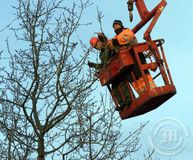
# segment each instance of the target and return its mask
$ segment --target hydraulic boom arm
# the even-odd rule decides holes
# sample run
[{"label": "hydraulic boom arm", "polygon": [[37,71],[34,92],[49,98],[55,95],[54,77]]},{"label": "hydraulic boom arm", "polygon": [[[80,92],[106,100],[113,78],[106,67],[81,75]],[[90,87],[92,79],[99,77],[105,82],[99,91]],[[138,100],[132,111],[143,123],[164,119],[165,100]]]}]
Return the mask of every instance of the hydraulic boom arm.
[{"label": "hydraulic boom arm", "polygon": [[130,21],[132,21],[133,17],[132,13],[133,9],[133,4],[135,4],[141,18],[141,21],[131,30],[135,33],[139,31],[142,27],[152,19],[151,23],[150,24],[144,34],[144,39],[148,41],[149,39],[150,41],[150,34],[158,19],[161,14],[167,3],[166,0],[161,0],[161,1],[155,8],[150,11],[149,12],[144,2],[144,0],[128,0],[127,5],[128,3],[128,8],[130,17]]}]

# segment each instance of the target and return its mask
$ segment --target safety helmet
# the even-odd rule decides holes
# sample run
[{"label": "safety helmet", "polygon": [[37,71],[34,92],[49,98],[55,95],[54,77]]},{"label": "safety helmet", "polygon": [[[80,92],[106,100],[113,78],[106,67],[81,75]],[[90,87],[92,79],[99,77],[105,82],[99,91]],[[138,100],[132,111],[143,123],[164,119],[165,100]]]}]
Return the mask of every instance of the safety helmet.
[{"label": "safety helmet", "polygon": [[90,45],[94,48],[96,45],[99,39],[96,37],[92,37],[90,40]]}]

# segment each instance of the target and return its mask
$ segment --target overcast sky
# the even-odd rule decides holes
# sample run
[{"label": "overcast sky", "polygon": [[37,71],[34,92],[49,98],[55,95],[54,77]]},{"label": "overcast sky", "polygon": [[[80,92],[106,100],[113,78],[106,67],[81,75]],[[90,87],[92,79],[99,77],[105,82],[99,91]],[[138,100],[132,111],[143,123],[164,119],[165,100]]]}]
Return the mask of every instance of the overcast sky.
[{"label": "overcast sky", "polygon": [[[141,137],[143,146],[142,148],[134,157],[138,158],[143,157],[143,153],[147,151],[148,148],[152,149],[151,141],[156,137],[154,132],[156,127],[160,128],[160,120],[164,120],[166,128],[177,130],[177,135],[172,135],[177,138],[175,142],[173,141],[165,145],[161,142],[159,147],[155,155],[162,160],[184,160],[193,158],[193,145],[192,141],[193,137],[193,92],[193,52],[192,54],[193,46],[193,20],[192,15],[193,1],[191,0],[184,1],[180,0],[170,0],[154,29],[152,35],[153,39],[161,38],[165,39],[164,49],[173,79],[177,89],[177,94],[172,98],[157,109],[151,112],[141,116],[123,121],[123,130],[126,134],[129,130],[134,129],[141,123],[149,120],[149,123],[144,130]],[[137,12],[135,7],[134,18],[134,22],[130,24],[126,4],[127,0],[95,0],[95,4],[93,5],[84,13],[82,21],[91,21],[94,23],[88,28],[82,28],[80,33],[78,33],[83,41],[88,44],[89,40],[92,36],[94,32],[100,31],[100,27],[95,19],[97,4],[104,15],[103,22],[103,30],[108,37],[112,37],[114,34],[112,27],[112,23],[114,19],[118,19],[122,20],[125,26],[131,28],[139,21],[139,17],[136,16]],[[15,4],[15,0],[1,0],[0,11],[1,19],[0,30],[13,20],[13,10],[10,6]],[[8,34],[6,30],[4,32],[0,32],[1,48],[3,50],[4,41]],[[146,0],[150,9],[160,0]],[[137,34],[138,41],[142,41],[142,34],[144,30],[143,30]],[[175,148],[179,143],[180,147]],[[182,137],[183,142],[179,142]],[[160,154],[160,150],[165,152]],[[168,153],[167,149],[171,149]]]}]

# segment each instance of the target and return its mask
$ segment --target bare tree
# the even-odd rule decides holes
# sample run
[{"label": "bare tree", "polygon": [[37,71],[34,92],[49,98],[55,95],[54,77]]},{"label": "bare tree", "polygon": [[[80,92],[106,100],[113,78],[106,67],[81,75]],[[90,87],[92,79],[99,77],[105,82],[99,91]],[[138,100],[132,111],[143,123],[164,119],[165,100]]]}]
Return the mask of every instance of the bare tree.
[{"label": "bare tree", "polygon": [[91,109],[89,105],[86,111],[83,109],[78,110],[78,113],[77,113],[79,121],[78,122],[80,127],[80,131],[88,131],[88,133],[84,134],[79,137],[79,143],[83,145],[77,149],[76,152],[72,152],[69,156],[63,155],[63,159],[71,159],[69,158],[76,159],[88,159],[92,160],[99,159],[103,160],[107,159],[111,160],[118,159],[116,160],[122,159],[126,159],[131,156],[132,153],[137,151],[141,147],[139,135],[146,124],[139,126],[139,128],[132,131],[127,131],[127,136],[123,138],[120,129],[121,127],[120,118],[115,115],[115,110],[111,107],[107,106],[103,97],[102,100],[99,106],[93,104]]},{"label": "bare tree", "polygon": [[14,104],[10,106],[6,105],[5,106],[7,107],[2,107],[0,111],[0,127],[1,125],[0,131],[2,135],[1,134],[1,146],[0,148],[1,152],[0,157],[2,160],[6,159],[10,160],[15,159],[27,159],[27,157],[34,151],[30,148],[33,148],[34,140],[34,135],[28,133],[28,129],[30,129],[30,127],[25,118],[20,114],[20,109],[15,108]]},{"label": "bare tree", "polygon": [[33,159],[44,160],[46,156],[55,159],[109,159],[123,159],[130,156],[131,152],[135,152],[140,148],[139,135],[144,125],[142,125],[137,129],[132,132],[127,131],[129,135],[125,138],[121,138],[120,126],[120,122],[112,107],[106,106],[103,99],[96,103],[92,94],[94,90],[92,86],[95,81],[92,71],[85,71],[85,63],[90,50],[82,41],[77,41],[75,35],[81,25],[81,18],[85,9],[91,5],[89,0],[82,0],[73,2],[63,2],[63,0],[17,0],[19,6],[15,7],[17,23],[11,28],[16,38],[16,42],[19,47],[15,49],[11,46],[9,40],[7,40],[7,52],[2,54],[9,57],[9,62],[1,65],[0,72],[0,129],[3,139],[0,146],[2,159]]}]

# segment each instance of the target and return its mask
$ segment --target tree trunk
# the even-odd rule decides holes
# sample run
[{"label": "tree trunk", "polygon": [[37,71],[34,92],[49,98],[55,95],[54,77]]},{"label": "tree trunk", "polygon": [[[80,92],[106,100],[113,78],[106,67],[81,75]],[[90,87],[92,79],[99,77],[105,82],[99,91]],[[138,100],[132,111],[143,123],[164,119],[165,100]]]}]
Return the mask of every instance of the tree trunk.
[{"label": "tree trunk", "polygon": [[36,159],[41,160],[45,160],[45,156],[44,145],[44,139],[42,136],[40,139],[39,137],[38,144],[38,158]]},{"label": "tree trunk", "polygon": [[8,142],[9,140],[8,147],[8,160],[9,160],[13,159],[11,157],[11,142],[12,144],[11,139],[12,138],[8,137]]}]

